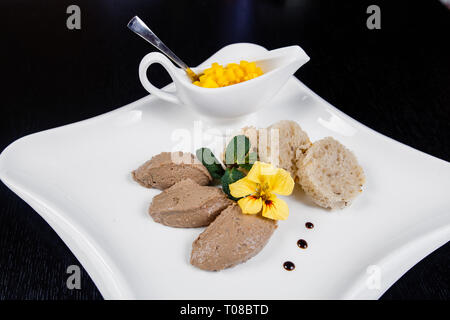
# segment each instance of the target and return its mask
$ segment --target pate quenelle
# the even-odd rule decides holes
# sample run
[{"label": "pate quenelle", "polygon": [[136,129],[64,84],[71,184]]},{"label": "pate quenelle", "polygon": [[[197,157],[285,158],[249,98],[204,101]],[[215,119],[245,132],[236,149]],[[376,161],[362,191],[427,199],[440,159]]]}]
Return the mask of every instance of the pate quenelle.
[{"label": "pate quenelle", "polygon": [[192,245],[191,264],[201,269],[211,271],[216,271],[231,267],[244,262],[256,255],[264,248],[277,226],[277,221],[256,215],[249,215],[243,214],[240,208],[237,204],[233,204],[223,211],[199,236]]},{"label": "pate quenelle", "polygon": [[225,194],[221,189],[210,186],[201,186],[189,178],[177,183],[153,198],[153,200],[149,208],[149,213],[154,221],[172,227],[188,228],[203,227],[208,225],[227,207],[233,203]]},{"label": "pate quenelle", "polygon": [[143,164],[136,170],[132,172],[134,180],[143,186],[149,188],[165,189],[170,187],[176,183],[189,178],[200,185],[208,185],[212,180],[211,176],[208,171],[191,153],[175,152],[162,152]]}]

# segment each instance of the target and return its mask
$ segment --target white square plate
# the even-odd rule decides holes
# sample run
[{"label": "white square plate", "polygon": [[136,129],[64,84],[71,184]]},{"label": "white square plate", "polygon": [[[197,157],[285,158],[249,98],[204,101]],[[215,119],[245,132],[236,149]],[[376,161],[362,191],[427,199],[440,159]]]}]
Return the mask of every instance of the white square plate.
[{"label": "white square plate", "polygon": [[[83,265],[105,298],[194,299],[318,299],[378,298],[405,272],[424,257],[450,239],[450,164],[420,152],[377,133],[347,116],[323,100],[295,78],[291,79],[265,109],[238,121],[219,123],[203,119],[184,108],[166,103],[149,96],[109,113],[81,122],[27,136],[11,144],[0,156],[0,176],[2,181],[37,211],[61,237]],[[202,229],[174,229],[153,222],[147,213],[148,204],[159,191],[143,188],[132,180],[130,172],[157,153],[177,149],[176,132],[195,133],[201,125],[203,130],[237,128],[247,125],[263,127],[282,119],[296,120],[314,141],[326,136],[332,136],[354,151],[366,173],[367,181],[363,193],[345,210],[330,211],[314,206],[297,186],[293,196],[286,198],[290,208],[290,219],[279,223],[279,227],[263,251],[248,262],[220,272],[206,272],[189,265],[190,246]],[[230,47],[225,47],[204,63],[208,64],[226,54]],[[281,265],[289,259],[297,265],[294,271],[285,271]],[[266,49],[255,45],[240,45],[247,50],[257,53]],[[307,240],[309,248],[300,250],[295,243],[301,238]],[[314,222],[315,228],[309,231],[304,225],[308,221]],[[198,145],[193,145],[188,151],[194,151]]]}]

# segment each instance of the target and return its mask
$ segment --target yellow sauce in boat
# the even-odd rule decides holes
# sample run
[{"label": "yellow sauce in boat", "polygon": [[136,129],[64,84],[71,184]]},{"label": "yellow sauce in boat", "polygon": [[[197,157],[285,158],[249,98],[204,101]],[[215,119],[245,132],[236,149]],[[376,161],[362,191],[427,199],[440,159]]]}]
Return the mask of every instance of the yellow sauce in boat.
[{"label": "yellow sauce in boat", "polygon": [[263,74],[261,68],[257,67],[255,62],[240,61],[240,64],[232,63],[228,64],[224,67],[217,63],[213,63],[211,67],[204,70],[200,76],[198,81],[194,81],[193,84],[201,87],[208,88],[214,88],[223,87],[235,84],[249,80],[257,77]]}]

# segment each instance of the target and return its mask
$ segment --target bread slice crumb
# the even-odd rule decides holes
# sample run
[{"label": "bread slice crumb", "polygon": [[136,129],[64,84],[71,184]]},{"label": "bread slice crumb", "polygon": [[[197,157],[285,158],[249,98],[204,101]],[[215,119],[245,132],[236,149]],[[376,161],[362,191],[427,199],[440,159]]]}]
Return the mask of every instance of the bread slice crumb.
[{"label": "bread slice crumb", "polygon": [[300,184],[304,190],[313,200],[317,205],[327,208],[343,208],[351,204],[352,200],[362,191],[361,187],[365,182],[365,175],[354,154],[339,142],[329,136],[316,142],[302,154],[298,155],[296,163],[297,169],[296,175]]},{"label": "bread slice crumb", "polygon": [[252,126],[242,128],[239,134],[245,135],[249,138],[251,145],[251,152],[258,152],[258,159],[263,162],[272,164],[277,167],[287,170],[295,180],[297,171],[296,161],[297,157],[301,155],[311,146],[311,142],[308,136],[295,121],[286,120],[282,120],[266,128],[262,128],[258,129]]}]

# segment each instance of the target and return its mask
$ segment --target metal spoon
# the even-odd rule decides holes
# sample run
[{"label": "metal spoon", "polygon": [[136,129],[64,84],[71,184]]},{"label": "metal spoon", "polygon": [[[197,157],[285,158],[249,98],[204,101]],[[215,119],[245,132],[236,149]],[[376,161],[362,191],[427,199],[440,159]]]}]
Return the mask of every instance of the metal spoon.
[{"label": "metal spoon", "polygon": [[150,43],[169,58],[176,64],[185,71],[192,81],[199,81],[199,76],[193,72],[190,68],[163,43],[148,27],[137,15],[131,19],[127,25],[128,28],[137,34]]}]

